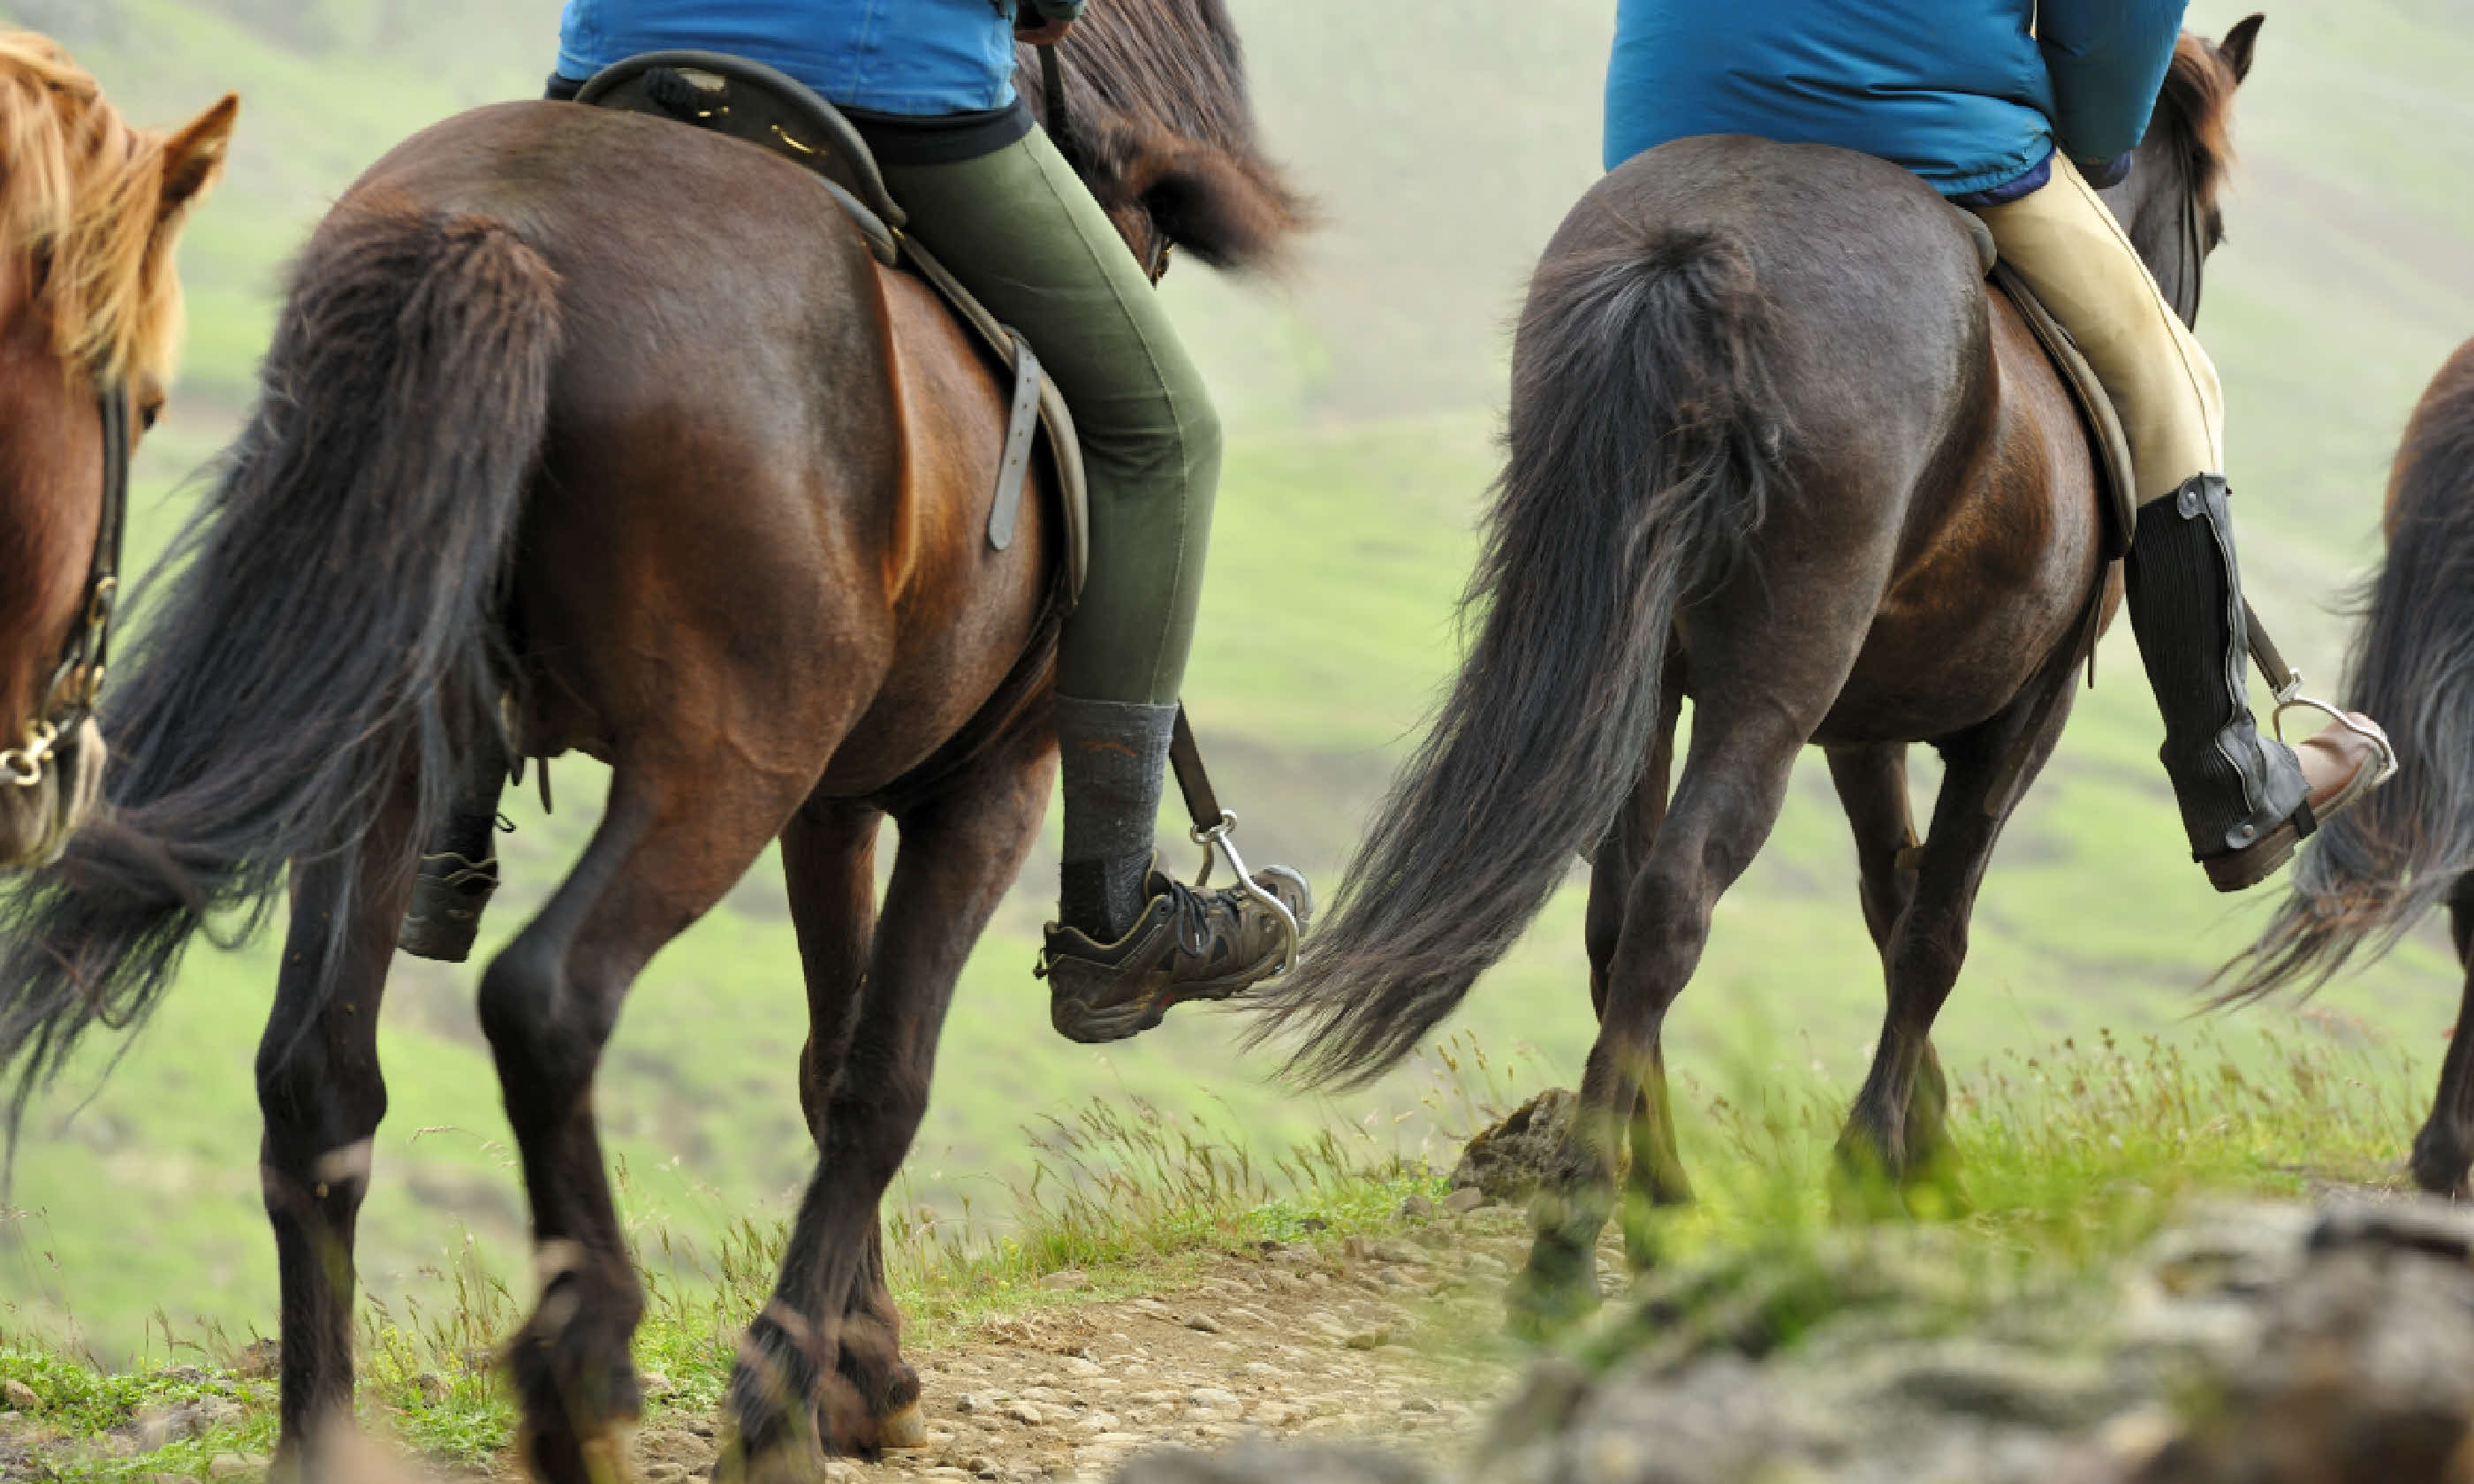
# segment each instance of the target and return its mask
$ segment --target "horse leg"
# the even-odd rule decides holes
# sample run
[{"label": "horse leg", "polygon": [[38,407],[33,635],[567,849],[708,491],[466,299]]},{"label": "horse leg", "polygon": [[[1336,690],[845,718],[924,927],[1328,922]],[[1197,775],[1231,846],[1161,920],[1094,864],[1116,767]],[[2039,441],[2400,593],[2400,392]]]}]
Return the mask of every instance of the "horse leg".
[{"label": "horse leg", "polygon": [[812,780],[705,760],[652,761],[623,753],[617,762],[605,815],[579,863],[542,912],[489,967],[480,989],[480,1017],[495,1057],[532,1209],[542,1298],[506,1357],[523,1415],[522,1452],[534,1472],[553,1484],[601,1484],[627,1476],[626,1430],[642,1407],[629,1344],[644,1302],[612,1199],[592,1104],[593,1078],[627,989],[652,954],[716,903],[774,837]]},{"label": "horse leg", "polygon": [[1904,743],[1828,748],[1829,770],[1856,842],[1859,870],[1859,898],[1868,928],[1886,968],[1893,934],[1914,893],[1917,875],[1912,866],[1903,869],[1900,856],[1917,844],[1908,799]]},{"label": "horse leg", "polygon": [[1516,1328],[1537,1333],[1557,1327],[1596,1304],[1594,1243],[1614,1204],[1616,1137],[1627,1121],[1635,1124],[1633,1143],[1655,1152],[1673,1150],[1661,1050],[1662,1017],[1699,962],[1716,899],[1753,859],[1783,806],[1795,757],[1817,716],[1794,716],[1773,706],[1740,706],[1717,702],[1700,695],[1686,766],[1658,836],[1629,886],[1622,926],[1609,969],[1599,1035],[1588,1060],[1575,1116],[1553,1176],[1541,1189],[1533,1214],[1537,1232],[1526,1269],[1510,1295]]},{"label": "horse leg", "polygon": [[[1951,1201],[1958,1199],[1946,1130],[1947,1088],[1929,1031],[1963,965],[1974,903],[2001,827],[2052,750],[2070,711],[2066,693],[2060,705],[2040,705],[2047,686],[2073,684],[2074,666],[2054,668],[1997,716],[1940,744],[1946,770],[1910,898],[1886,949],[1889,1004],[1874,1060],[1838,1148],[1841,1176],[1860,1183],[1879,1175],[1898,1188],[1931,1183]],[[1989,807],[1991,795],[2008,761],[2024,748],[2028,755],[2020,785],[1998,812]]]},{"label": "horse leg", "polygon": [[[274,1472],[279,1479],[315,1480],[329,1472],[320,1464],[328,1431],[351,1424],[354,1381],[352,1316],[356,1218],[369,1184],[373,1137],[387,1107],[376,1044],[377,1020],[396,933],[410,889],[411,811],[408,797],[400,800],[367,839],[352,868],[359,877],[346,900],[348,866],[331,860],[296,867],[289,929],[274,1002],[256,1058],[255,1080],[263,1122],[260,1166],[263,1202],[274,1234],[279,1269],[280,1437]],[[347,913],[339,961],[331,977],[317,969],[338,913]]]},{"label": "horse leg", "polygon": [[[817,1452],[865,1452],[905,1441],[917,1382],[898,1356],[898,1321],[883,1281],[879,1209],[926,1112],[937,1038],[962,965],[1039,834],[1055,763],[1051,743],[1027,727],[923,803],[897,816],[902,839],[862,979],[827,965],[828,1023],[839,1030],[843,1052],[830,1078],[819,1077],[820,1109],[811,1113],[821,1156],[795,1219],[772,1298],[746,1334],[728,1398],[736,1433],[716,1477],[752,1481],[805,1480],[818,1476]],[[812,1065],[823,1072],[831,1044],[820,1038]]]},{"label": "horse leg", "polygon": [[[1590,889],[1585,925],[1593,1010],[1603,1021],[1614,957],[1620,942],[1631,885],[1658,839],[1669,803],[1674,739],[1683,699],[1682,665],[1670,658],[1661,688],[1661,703],[1646,771],[1592,858]],[[1688,1205],[1692,1193],[1675,1144],[1662,1081],[1637,1094],[1630,1119],[1631,1153],[1630,1192],[1623,1222],[1630,1265],[1637,1272],[1654,1265],[1657,1256],[1654,1235],[1646,1219],[1649,1209]],[[1654,1095],[1661,1100],[1653,1111],[1650,1101]]]},{"label": "horse leg", "polygon": [[2452,889],[2449,904],[2453,941],[2465,977],[2458,1023],[2444,1057],[2433,1112],[2413,1142],[2409,1167],[2418,1188],[2459,1200],[2468,1198],[2468,1168],[2474,1161],[2474,873],[2460,877]]}]

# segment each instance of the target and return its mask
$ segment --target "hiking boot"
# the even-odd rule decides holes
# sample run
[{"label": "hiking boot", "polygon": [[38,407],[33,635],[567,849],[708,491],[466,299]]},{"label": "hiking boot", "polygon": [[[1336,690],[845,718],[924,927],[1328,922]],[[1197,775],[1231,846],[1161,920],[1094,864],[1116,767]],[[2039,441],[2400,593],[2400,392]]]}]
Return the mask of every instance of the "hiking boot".
[{"label": "hiking boot", "polygon": [[2395,772],[2394,751],[2383,729],[2360,712],[2337,712],[2332,726],[2292,749],[2309,792],[2294,814],[2246,846],[2202,860],[2211,882],[2220,892],[2240,892],[2264,880],[2292,858],[2300,841],[2370,792]]},{"label": "hiking boot", "polygon": [[[1238,886],[1200,892],[1154,869],[1148,875],[1149,901],[1131,928],[1115,943],[1098,943],[1077,927],[1051,923],[1035,972],[1052,984],[1052,1021],[1058,1033],[1078,1042],[1101,1043],[1126,1040],[1159,1023],[1171,1006],[1183,1000],[1226,1000],[1283,970],[1292,945],[1287,923],[1260,899]],[[1312,911],[1312,893],[1301,874],[1274,865],[1253,873],[1252,881],[1287,907],[1301,932]]]}]

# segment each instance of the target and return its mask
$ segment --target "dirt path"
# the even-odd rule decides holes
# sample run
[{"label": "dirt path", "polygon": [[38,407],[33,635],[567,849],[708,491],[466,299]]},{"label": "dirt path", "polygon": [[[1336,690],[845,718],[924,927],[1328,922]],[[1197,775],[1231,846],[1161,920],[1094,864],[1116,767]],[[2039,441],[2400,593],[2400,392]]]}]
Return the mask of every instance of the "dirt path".
[{"label": "dirt path", "polygon": [[[1435,1457],[1466,1445],[1520,1357],[1499,1337],[1503,1281],[1526,1251],[1525,1218],[1501,1207],[1455,1217],[1444,1214],[1409,1238],[1337,1243],[1327,1252],[1298,1246],[1217,1260],[1194,1286],[1160,1296],[1063,1305],[983,1326],[963,1341],[910,1352],[924,1383],[929,1446],[872,1464],[834,1464],[832,1484],[906,1480],[1108,1480],[1123,1460],[1154,1447],[1210,1446],[1253,1434],[1278,1438],[1368,1439]],[[716,1457],[712,1422],[648,1427],[638,1442],[645,1484],[701,1478]],[[1072,1290],[1079,1275],[1052,1278],[1051,1286]]]}]

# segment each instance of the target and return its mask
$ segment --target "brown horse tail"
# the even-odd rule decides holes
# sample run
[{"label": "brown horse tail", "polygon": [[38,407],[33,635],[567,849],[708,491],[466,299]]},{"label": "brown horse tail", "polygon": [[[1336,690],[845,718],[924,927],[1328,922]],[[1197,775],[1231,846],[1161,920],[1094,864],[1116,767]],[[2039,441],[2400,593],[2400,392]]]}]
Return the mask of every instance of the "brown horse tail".
[{"label": "brown horse tail", "polygon": [[2393,780],[2317,831],[2296,868],[2292,892],[2254,945],[2221,969],[2222,1001],[2254,998],[2290,986],[2314,989],[2367,949],[2369,963],[2389,950],[2474,868],[2474,348],[2462,351],[2435,382],[2409,425],[2392,473],[2387,561],[2365,586],[2365,617],[2346,668],[2353,678],[2344,705],[2378,719],[2396,743],[2400,768]]},{"label": "brown horse tail", "polygon": [[194,933],[211,917],[245,941],[271,916],[289,861],[333,861],[346,878],[324,956],[336,963],[352,898],[356,848],[416,774],[422,827],[443,817],[469,738],[489,734],[504,678],[500,608],[524,491],[543,438],[549,381],[560,345],[557,274],[505,225],[364,200],[337,208],[296,265],[250,424],[221,464],[213,490],[145,587],[165,586],[102,718],[114,751],[106,815],[54,867],[14,883],[0,905],[0,1065],[11,1069],[11,1143],[27,1102],[92,1024],[131,1027],[158,1003]]},{"label": "brown horse tail", "polygon": [[1563,881],[1576,853],[1596,846],[1644,770],[1660,710],[1660,680],[1675,609],[1716,584],[1742,555],[1777,481],[1786,428],[1773,378],[1777,331],[1744,247],[1715,229],[1640,229],[1619,244],[1549,257],[1534,280],[1516,341],[1508,457],[1463,610],[1476,636],[1432,730],[1395,782],[1351,864],[1335,914],[1270,1001],[1263,1036],[1293,1027],[1303,1032],[1292,1066],[1316,1082],[1364,1082],[1396,1062],[1462,1000],[1479,974],[1501,958]]}]

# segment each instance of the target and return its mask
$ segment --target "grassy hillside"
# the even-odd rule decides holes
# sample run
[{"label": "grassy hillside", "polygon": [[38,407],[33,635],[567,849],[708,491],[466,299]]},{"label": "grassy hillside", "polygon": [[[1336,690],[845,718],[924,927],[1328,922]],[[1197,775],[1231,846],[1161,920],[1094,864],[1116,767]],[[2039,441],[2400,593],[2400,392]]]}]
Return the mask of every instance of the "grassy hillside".
[{"label": "grassy hillside", "polygon": [[[1234,439],[1191,696],[1254,853],[1331,871],[1455,658],[1450,605],[1473,549],[1468,524],[1492,474],[1503,325],[1538,245],[1592,175],[1606,0],[1545,0],[1482,23],[1403,0],[1312,8],[1242,0],[1267,129],[1322,206],[1326,226],[1288,282],[1232,285],[1182,268],[1168,290],[1226,401]],[[2246,169],[2203,322],[2235,406],[2235,468],[2254,595],[2307,671],[2328,673],[2343,635],[2328,609],[2371,552],[2386,454],[2422,380],[2474,325],[2474,204],[2452,187],[2474,174],[2474,19],[2437,0],[2362,0],[2274,12],[2242,110]],[[146,542],[158,541],[186,504],[180,475],[213,453],[244,401],[283,257],[338,189],[395,139],[467,104],[535,91],[551,51],[552,0],[458,4],[16,0],[0,13],[67,33],[131,112],[169,122],[232,86],[248,99],[231,180],[199,222],[187,254],[197,331],[176,415],[149,447]],[[42,1107],[17,1168],[17,1247],[0,1254],[0,1291],[33,1322],[76,1325],[109,1351],[138,1345],[148,1313],[271,1324],[272,1257],[257,1209],[250,1058],[271,976],[271,946],[201,957],[109,1083],[99,1055]],[[2051,772],[2025,807],[1985,891],[1968,973],[1944,1018],[1944,1045],[1962,1063],[2105,1027],[2186,1037],[2192,986],[2243,938],[2264,903],[2224,904],[2182,857],[2134,656],[2117,634]],[[770,864],[645,973],[619,1030],[597,1100],[629,1169],[633,1205],[707,1233],[744,1211],[779,1210],[809,1158],[791,1084],[802,998]],[[1341,1107],[1299,1100],[1231,1051],[1232,1021],[1188,1011],[1146,1040],[1102,1054],[1054,1041],[1029,964],[1054,874],[1038,862],[970,966],[947,1036],[935,1104],[910,1176],[911,1199],[984,1215],[1027,1166],[1025,1131],[1096,1094],[1144,1097],[1278,1144],[1328,1121],[1416,1114],[1422,1084],[1412,1074]],[[1855,907],[1845,835],[1818,766],[1807,769],[1768,852],[1721,908],[1710,958],[1674,1017],[1682,1070],[1715,1082],[1789,1065],[1853,1083],[1880,1012],[1879,969]],[[403,963],[385,1041],[392,1108],[362,1234],[370,1287],[399,1293],[470,1227],[500,1257],[520,1242],[522,1211],[465,971]],[[1573,1076],[1589,1037],[1574,894],[1567,893],[1457,1022],[1501,1060],[1534,1047],[1531,1078]],[[2425,945],[2319,1001],[2310,1033],[2380,1040],[2421,1079],[2453,1012],[2453,969]],[[524,807],[494,933],[510,933],[571,858],[600,788],[590,765],[561,763],[557,818]],[[2195,23],[2220,30],[2242,8],[2206,3]]]}]

